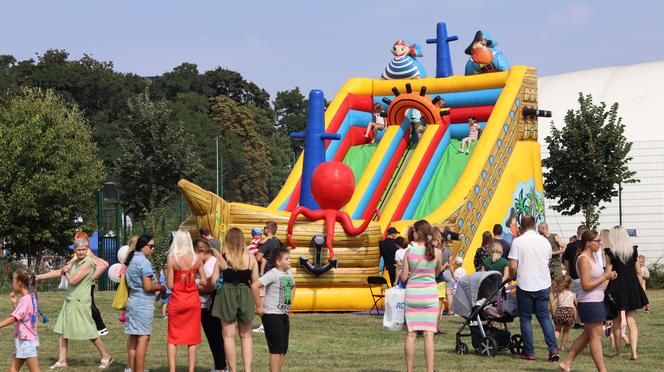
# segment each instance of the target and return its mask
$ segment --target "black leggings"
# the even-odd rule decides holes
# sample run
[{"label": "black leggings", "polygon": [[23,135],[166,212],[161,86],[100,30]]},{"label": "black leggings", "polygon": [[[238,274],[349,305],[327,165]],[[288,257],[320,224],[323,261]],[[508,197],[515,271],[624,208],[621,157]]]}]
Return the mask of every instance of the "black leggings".
[{"label": "black leggings", "polygon": [[107,328],[101,316],[101,314],[98,308],[96,307],[94,299],[94,293],[95,285],[91,285],[91,310],[93,319],[96,325],[97,330],[100,331]]},{"label": "black leggings", "polygon": [[220,319],[212,316],[210,310],[201,309],[201,321],[214,361],[215,366],[214,368],[218,370],[223,370],[227,367],[223,342],[221,323]]}]

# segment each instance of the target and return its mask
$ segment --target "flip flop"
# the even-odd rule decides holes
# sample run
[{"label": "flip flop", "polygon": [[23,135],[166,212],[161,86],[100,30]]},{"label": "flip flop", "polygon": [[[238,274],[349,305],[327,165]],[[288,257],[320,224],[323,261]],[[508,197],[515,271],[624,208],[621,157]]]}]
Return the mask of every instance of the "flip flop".
[{"label": "flip flop", "polygon": [[68,366],[66,362],[62,362],[58,361],[49,367],[50,370],[60,369],[67,368]]},{"label": "flip flop", "polygon": [[97,367],[100,369],[106,369],[110,366],[113,361],[113,359],[114,358],[110,357],[106,360],[102,359],[99,366]]}]

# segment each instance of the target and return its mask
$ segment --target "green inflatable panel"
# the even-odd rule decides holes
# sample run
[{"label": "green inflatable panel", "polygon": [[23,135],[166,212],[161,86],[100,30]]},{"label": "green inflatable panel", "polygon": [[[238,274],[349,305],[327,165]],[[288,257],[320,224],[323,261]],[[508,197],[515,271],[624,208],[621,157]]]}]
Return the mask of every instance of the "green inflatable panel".
[{"label": "green inflatable panel", "polygon": [[461,140],[451,140],[441,159],[429,184],[413,216],[415,220],[424,218],[439,207],[447,197],[454,187],[462,173],[468,161],[477,142],[475,141],[471,146],[470,154],[460,153]]},{"label": "green inflatable panel", "polygon": [[355,179],[355,185],[357,185],[364,171],[375,152],[378,145],[377,143],[372,144],[353,146],[349,148],[345,157],[343,163],[349,166],[353,172]]}]

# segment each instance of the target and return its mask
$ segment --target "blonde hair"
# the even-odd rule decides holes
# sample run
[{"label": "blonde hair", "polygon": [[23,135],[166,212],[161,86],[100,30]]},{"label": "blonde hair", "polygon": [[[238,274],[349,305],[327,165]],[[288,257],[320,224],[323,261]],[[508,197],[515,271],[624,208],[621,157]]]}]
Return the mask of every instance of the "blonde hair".
[{"label": "blonde hair", "polygon": [[602,229],[599,234],[602,244],[602,248],[611,248],[611,245],[609,235],[610,231],[607,229]]},{"label": "blonde hair", "polygon": [[181,257],[185,256],[189,254],[193,255],[195,254],[191,237],[190,233],[186,230],[180,228],[174,235],[174,237],[168,251],[168,256],[176,257]]},{"label": "blonde hair", "polygon": [[493,247],[492,262],[494,263],[499,260],[502,256],[503,252],[502,244],[499,242],[495,242],[493,243]]},{"label": "blonde hair", "polygon": [[137,235],[133,235],[129,240],[127,244],[129,248],[130,252],[131,251],[135,250],[136,245],[139,238],[139,236]]},{"label": "blonde hair", "polygon": [[[248,263],[244,266],[244,256],[249,254],[246,248],[246,244],[242,230],[234,227],[230,229],[226,235],[223,249],[228,265],[235,270],[243,270],[248,269]],[[270,259],[268,256],[266,259]]]},{"label": "blonde hair", "polygon": [[610,230],[609,235],[609,240],[611,244],[611,250],[614,256],[620,259],[623,263],[627,263],[627,262],[633,253],[633,244],[631,239],[628,234],[626,229],[621,226],[615,226]]}]

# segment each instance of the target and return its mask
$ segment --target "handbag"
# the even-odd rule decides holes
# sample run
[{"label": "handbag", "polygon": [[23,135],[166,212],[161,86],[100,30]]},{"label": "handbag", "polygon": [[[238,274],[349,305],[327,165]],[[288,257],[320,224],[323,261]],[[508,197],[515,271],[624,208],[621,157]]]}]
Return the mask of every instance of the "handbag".
[{"label": "handbag", "polygon": [[611,320],[616,319],[619,313],[618,304],[614,296],[610,291],[606,290],[604,297],[604,303],[606,310],[606,319]]},{"label": "handbag", "polygon": [[405,323],[405,289],[402,288],[398,287],[391,287],[385,291],[385,309],[383,323],[384,328],[389,331],[399,331],[403,330]]},{"label": "handbag", "polygon": [[112,307],[119,310],[124,310],[126,307],[128,299],[128,288],[126,283],[125,274],[122,274],[118,288],[112,304]]}]

